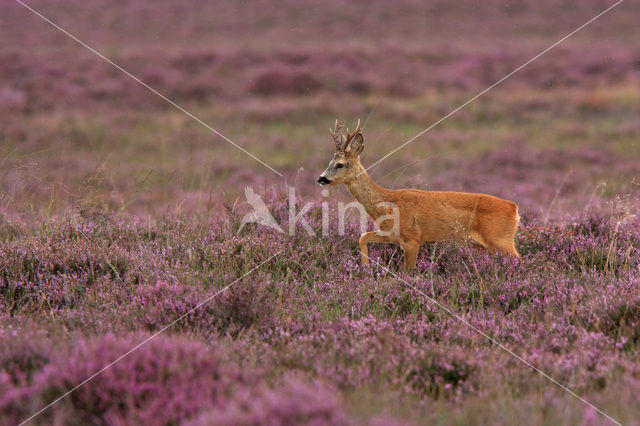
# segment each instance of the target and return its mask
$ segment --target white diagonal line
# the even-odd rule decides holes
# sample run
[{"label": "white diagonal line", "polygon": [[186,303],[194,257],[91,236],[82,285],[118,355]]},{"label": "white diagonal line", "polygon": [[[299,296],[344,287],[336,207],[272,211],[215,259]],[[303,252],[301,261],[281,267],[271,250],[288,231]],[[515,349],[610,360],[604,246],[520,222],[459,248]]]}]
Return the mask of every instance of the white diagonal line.
[{"label": "white diagonal line", "polygon": [[374,262],[392,275],[439,307],[447,313],[487,339],[541,375],[552,382],[599,413],[616,424],[621,426],[621,423],[611,417],[590,403],[543,371],[536,367],[501,343],[493,338],[483,331],[470,323],[462,317],[443,305],[435,299],[429,296],[425,293],[396,274],[388,268],[379,262],[365,255],[369,260]]},{"label": "white diagonal line", "polygon": [[136,350],[190,314],[208,302],[257,269],[270,261],[283,251],[281,250],[276,253],[247,272],[237,279],[203,301],[198,304],[190,310],[156,332],[122,355],[96,372],[68,391],[20,423],[20,426],[28,422],[82,386]]},{"label": "white diagonal line", "polygon": [[278,175],[283,177],[283,174],[267,164],[230,139],[220,132],[201,120],[193,114],[162,94],[152,87],[147,84],[125,69],[118,65],[108,58],[67,31],[20,0],[15,0],[20,4],[69,37],[89,50],[93,53],[119,70],[170,104],[208,129],[246,154]]},{"label": "white diagonal line", "polygon": [[623,2],[625,0],[620,0],[609,7],[588,21],[535,56],[505,76],[458,107],[451,111],[446,115],[389,153],[365,169],[367,171],[380,163],[425,133],[483,95],[534,61],[590,24]]}]

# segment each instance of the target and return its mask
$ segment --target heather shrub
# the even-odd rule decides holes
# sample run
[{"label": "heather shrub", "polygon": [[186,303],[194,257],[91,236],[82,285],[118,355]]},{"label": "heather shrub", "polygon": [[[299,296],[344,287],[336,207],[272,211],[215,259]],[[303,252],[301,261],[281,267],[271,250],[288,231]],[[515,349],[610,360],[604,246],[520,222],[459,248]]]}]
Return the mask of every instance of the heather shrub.
[{"label": "heather shrub", "polygon": [[587,273],[594,271],[605,273],[619,274],[634,268],[637,264],[638,255],[638,236],[635,230],[638,223],[636,219],[627,220],[622,224],[613,217],[598,215],[589,215],[569,226],[551,228],[532,224],[521,226],[518,236],[519,246],[522,255],[532,255],[539,253],[546,258],[546,264],[555,263],[557,267],[565,269],[583,271]]},{"label": "heather shrub", "polygon": [[99,282],[121,279],[128,270],[128,257],[124,250],[113,246],[107,251],[103,245],[90,240],[82,239],[74,241],[65,236],[51,236],[43,238],[48,241],[46,245],[40,245],[32,241],[23,241],[19,244],[15,242],[0,247],[0,286],[2,296],[11,309],[19,309],[25,306],[32,308],[44,299],[48,304],[60,307],[75,305],[80,302],[85,292]]},{"label": "heather shrub", "polygon": [[0,242],[9,242],[21,236],[22,234],[22,229],[20,226],[4,216],[5,215],[0,214]]},{"label": "heather shrub", "polygon": [[393,294],[387,294],[382,303],[386,312],[389,317],[403,317],[412,313],[414,313],[423,305],[416,298],[416,294],[409,289]]},{"label": "heather shrub", "polygon": [[29,414],[29,410],[35,410],[35,407],[31,407],[33,396],[32,385],[33,379],[55,356],[52,346],[49,341],[44,339],[40,336],[29,333],[21,334],[14,330],[3,331],[0,335],[0,423],[7,424],[14,424]]},{"label": "heather shrub", "polygon": [[478,387],[475,362],[465,358],[463,347],[455,347],[450,352],[433,343],[447,335],[447,341],[456,340],[448,327],[443,327],[441,323],[430,324],[434,318],[419,322],[400,320],[381,320],[370,316],[355,320],[344,320],[318,327],[312,332],[302,329],[298,331],[277,330],[266,337],[279,343],[263,355],[269,357],[271,363],[293,370],[313,374],[330,381],[344,391],[350,391],[362,387],[375,388],[388,386],[403,394],[432,399],[459,397],[474,390]]},{"label": "heather shrub", "polygon": [[[227,359],[223,348],[215,343],[213,348],[198,342],[175,337],[157,336],[122,358],[35,419],[39,423],[61,422],[65,424],[103,423],[112,424],[173,424],[193,418],[192,424],[286,424],[292,423],[329,424],[346,424],[347,417],[333,391],[319,382],[309,384],[288,377],[281,385],[272,386],[263,380],[263,372],[245,367],[240,369],[236,363]],[[0,422],[15,423],[24,419],[65,392],[83,381],[145,340],[148,335],[130,335],[122,338],[108,334],[99,338],[80,339],[70,348],[53,345],[43,347],[42,343],[4,339],[4,343],[13,343],[2,348],[0,363]]]},{"label": "heather shrub", "polygon": [[272,388],[263,385],[253,389],[244,389],[237,393],[234,399],[226,405],[199,416],[187,424],[191,425],[208,425],[212,424],[225,425],[259,425],[263,424],[274,425],[304,424],[319,425],[343,425],[352,423],[340,407],[334,391],[324,386],[319,382],[308,384],[288,377],[282,385]]},{"label": "heather shrub", "polygon": [[297,95],[310,94],[316,91],[322,87],[322,83],[314,75],[307,71],[301,69],[282,66],[277,66],[262,71],[257,74],[248,89],[252,92],[263,95]]},{"label": "heather shrub", "polygon": [[22,335],[14,331],[0,336],[0,370],[15,384],[30,382],[34,374],[40,371],[43,367],[49,363],[52,356],[52,348],[48,341],[39,339],[37,335]]},{"label": "heather shrub", "polygon": [[640,299],[633,289],[640,281],[637,276],[631,279],[620,279],[615,285],[606,285],[603,290],[598,289],[596,295],[578,308],[575,316],[588,330],[602,333],[615,341],[620,347],[633,352],[640,350]]},{"label": "heather shrub", "polygon": [[454,347],[446,352],[434,344],[430,347],[422,348],[412,358],[405,378],[407,385],[413,392],[436,399],[458,395],[465,391],[474,391],[473,374],[477,367],[464,351]]},{"label": "heather shrub", "polygon": [[620,217],[616,215],[611,217],[602,216],[588,217],[574,226],[577,235],[571,240],[571,246],[566,250],[570,253],[567,260],[572,266],[588,271],[592,270],[619,275],[637,268],[640,250],[638,228],[640,224],[640,218],[633,215]]},{"label": "heather shrub", "polygon": [[[204,304],[181,320],[175,327],[184,330],[189,330],[208,335],[212,333],[228,334],[236,337],[242,330],[254,327],[259,329],[271,326],[272,320],[273,301],[268,289],[268,283],[262,283],[254,280],[242,281],[220,293],[214,300]],[[190,311],[196,306],[218,291],[210,287],[206,293],[201,289],[191,288],[178,283],[169,283],[165,281],[158,281],[153,284],[141,285],[134,296],[131,315],[149,330],[159,329]]]},{"label": "heather shrub", "polygon": [[[249,385],[249,376],[239,371],[235,365],[224,361],[222,357],[209,347],[197,342],[183,339],[158,336],[108,368],[41,415],[37,421],[47,423],[51,421],[74,424],[101,422],[112,424],[172,424],[190,417],[202,410],[226,402],[234,387]],[[78,340],[73,348],[56,352],[48,364],[34,376],[31,384],[19,383],[5,395],[6,421],[14,422],[36,411],[128,351],[144,339],[144,335],[124,337],[106,335],[99,338]],[[2,373],[2,381],[6,383],[6,373]]]},{"label": "heather shrub", "polygon": [[24,92],[15,89],[10,86],[4,86],[0,88],[0,111],[8,111],[14,109],[20,110],[24,110],[27,104],[27,98]]}]

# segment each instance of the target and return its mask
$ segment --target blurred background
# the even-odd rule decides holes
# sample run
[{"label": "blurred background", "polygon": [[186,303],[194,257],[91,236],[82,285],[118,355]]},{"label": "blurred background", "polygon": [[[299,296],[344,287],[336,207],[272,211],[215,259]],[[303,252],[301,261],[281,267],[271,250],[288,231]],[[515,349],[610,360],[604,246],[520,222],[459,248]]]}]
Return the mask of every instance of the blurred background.
[{"label": "blurred background", "polygon": [[[214,1],[28,1],[29,5],[285,175],[281,178],[16,2],[3,2],[0,19],[0,215],[26,221],[80,209],[142,215],[196,211],[211,212],[218,203],[234,203],[248,184],[264,192],[284,193],[285,182],[297,185],[302,199],[320,197],[315,181],[329,160],[334,145],[327,131],[337,117],[353,126],[359,117],[365,126],[366,147],[361,160],[367,167],[614,3],[600,0],[490,1]],[[581,212],[587,205],[614,203],[617,196],[637,192],[640,173],[640,49],[639,4],[627,0],[371,170],[372,177],[382,186],[487,192],[518,202],[522,217],[558,222]],[[331,196],[350,199],[344,188],[333,188]]]},{"label": "blurred background", "polygon": [[[334,151],[328,130],[336,118],[353,128],[359,117],[365,129],[364,166],[371,165],[614,4],[616,0],[344,1],[25,0],[27,4],[281,173],[275,173],[15,1],[0,1],[0,424],[18,424],[114,360],[118,362],[36,419],[36,424],[292,424],[483,424],[597,425],[606,419],[483,337],[491,336],[623,424],[638,424],[640,401],[640,150],[640,3],[627,0],[371,169],[371,177],[384,187],[487,192],[519,203],[522,224],[515,239],[521,260],[483,254],[449,242],[423,246],[415,272],[396,275],[403,253],[398,245],[372,244],[370,253],[391,271],[360,266],[357,219],[347,225],[346,235],[337,235],[334,217],[328,238],[309,237],[301,228],[292,237],[255,224],[238,234],[247,185],[260,194],[285,230],[287,185],[295,185],[301,204],[316,199],[306,218],[320,232],[322,193],[316,182]],[[330,188],[329,207],[352,198],[343,187]]]}]

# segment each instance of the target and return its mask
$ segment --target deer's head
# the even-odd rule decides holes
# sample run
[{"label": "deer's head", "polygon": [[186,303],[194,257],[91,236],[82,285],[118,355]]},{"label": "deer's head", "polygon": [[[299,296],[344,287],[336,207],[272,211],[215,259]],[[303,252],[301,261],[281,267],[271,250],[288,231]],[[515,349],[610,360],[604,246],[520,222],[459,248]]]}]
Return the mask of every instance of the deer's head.
[{"label": "deer's head", "polygon": [[335,143],[335,152],[327,168],[317,180],[320,185],[332,185],[351,182],[360,172],[359,163],[359,155],[362,151],[364,147],[364,141],[362,132],[360,128],[360,121],[359,119],[355,131],[351,134],[347,128],[343,133],[344,125],[338,125],[337,119],[333,129],[329,129]]}]

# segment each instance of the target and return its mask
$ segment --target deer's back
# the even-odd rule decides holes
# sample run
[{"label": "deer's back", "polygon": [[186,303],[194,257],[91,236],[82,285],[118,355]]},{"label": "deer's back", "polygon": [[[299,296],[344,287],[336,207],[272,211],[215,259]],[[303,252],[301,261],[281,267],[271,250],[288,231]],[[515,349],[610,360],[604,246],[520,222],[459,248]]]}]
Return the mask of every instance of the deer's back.
[{"label": "deer's back", "polygon": [[435,241],[448,238],[461,232],[465,233],[474,228],[493,223],[510,222],[516,223],[518,219],[516,203],[486,194],[445,191],[426,191],[411,189],[402,189],[388,192],[388,200],[399,207],[401,227],[399,232],[422,241]]}]

